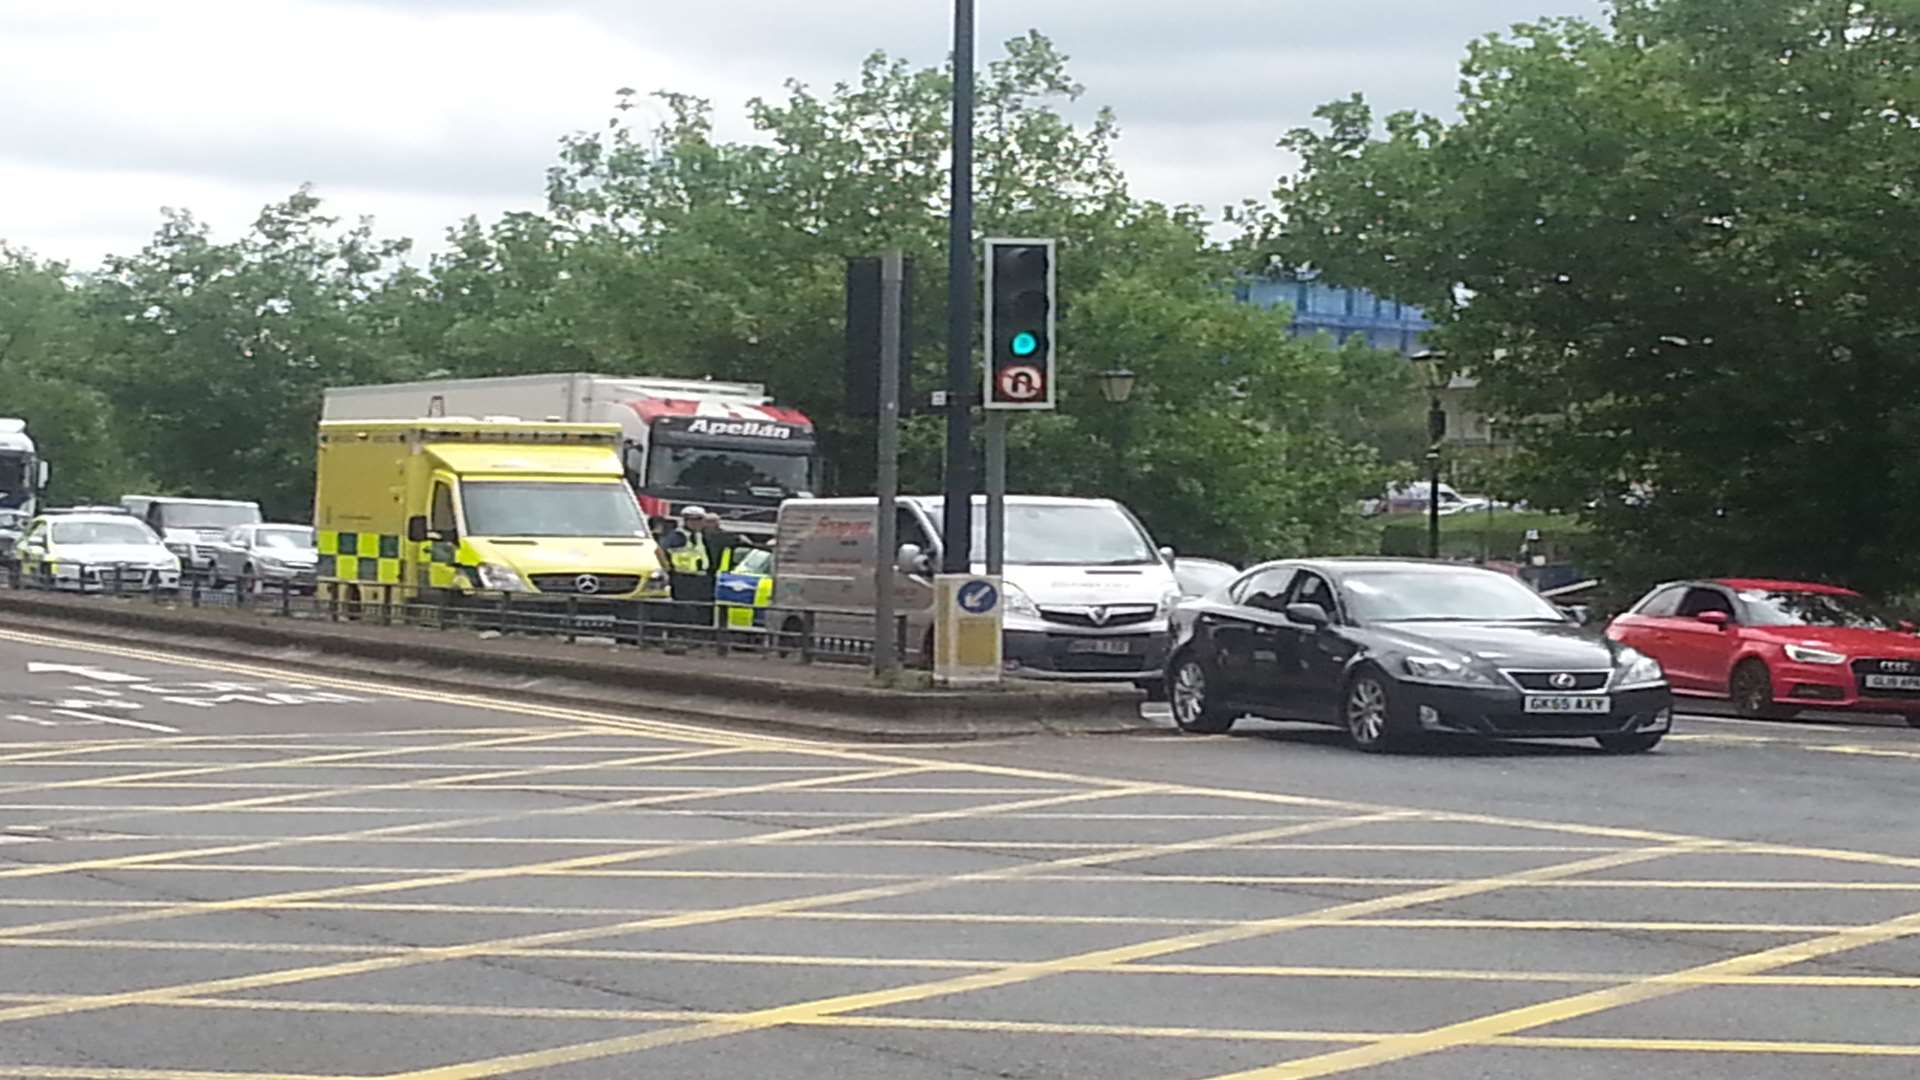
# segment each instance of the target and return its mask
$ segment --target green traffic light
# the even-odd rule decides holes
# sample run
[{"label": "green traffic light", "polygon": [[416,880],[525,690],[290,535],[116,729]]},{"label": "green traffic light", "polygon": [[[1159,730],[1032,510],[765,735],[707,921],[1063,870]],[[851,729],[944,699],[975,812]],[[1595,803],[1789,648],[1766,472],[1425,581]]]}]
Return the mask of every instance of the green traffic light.
[{"label": "green traffic light", "polygon": [[1039,349],[1039,340],[1035,334],[1023,331],[1014,335],[1009,346],[1014,356],[1023,358],[1033,355]]}]

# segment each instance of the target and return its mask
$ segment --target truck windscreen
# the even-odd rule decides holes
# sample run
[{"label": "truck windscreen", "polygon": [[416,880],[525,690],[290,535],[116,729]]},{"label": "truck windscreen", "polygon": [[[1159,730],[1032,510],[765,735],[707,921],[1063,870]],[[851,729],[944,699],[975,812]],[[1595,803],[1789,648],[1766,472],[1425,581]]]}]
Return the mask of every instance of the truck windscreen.
[{"label": "truck windscreen", "polygon": [[564,537],[627,538],[647,536],[646,526],[630,488],[619,482],[556,482],[466,481],[461,488],[468,532],[477,537]]},{"label": "truck windscreen", "polygon": [[646,488],[651,492],[705,497],[711,495],[777,500],[810,490],[810,457],[804,454],[656,445],[650,455]]},{"label": "truck windscreen", "polygon": [[16,508],[24,504],[33,491],[34,481],[33,459],[30,455],[15,453],[0,453],[0,508]]}]

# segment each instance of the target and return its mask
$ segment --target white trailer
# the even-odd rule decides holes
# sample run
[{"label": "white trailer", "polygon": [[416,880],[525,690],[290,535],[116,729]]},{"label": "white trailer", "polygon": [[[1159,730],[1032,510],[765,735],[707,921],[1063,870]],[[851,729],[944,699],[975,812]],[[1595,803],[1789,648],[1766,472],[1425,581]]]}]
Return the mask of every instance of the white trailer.
[{"label": "white trailer", "polygon": [[813,424],[802,412],[775,404],[761,384],[566,373],[328,388],[324,395],[323,420],[403,420],[436,417],[509,417],[525,420],[617,423],[623,431],[623,459],[628,479],[649,517],[674,517],[682,508],[696,504],[724,517],[737,531],[771,535],[781,500],[810,494],[817,486],[818,465]]}]

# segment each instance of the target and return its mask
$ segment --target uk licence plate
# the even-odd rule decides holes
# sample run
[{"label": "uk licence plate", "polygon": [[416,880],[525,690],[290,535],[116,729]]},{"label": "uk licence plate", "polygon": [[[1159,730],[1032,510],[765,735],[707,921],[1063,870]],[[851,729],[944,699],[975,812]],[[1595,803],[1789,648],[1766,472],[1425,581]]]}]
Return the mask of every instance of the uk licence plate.
[{"label": "uk licence plate", "polygon": [[1135,650],[1133,640],[1125,638],[1086,638],[1073,640],[1069,645],[1069,653],[1124,656],[1132,654]]},{"label": "uk licence plate", "polygon": [[1545,695],[1531,694],[1526,696],[1524,707],[1526,714],[1608,714],[1611,710],[1611,700],[1607,695]]},{"label": "uk licence plate", "polygon": [[1920,691],[1920,676],[1904,675],[1887,675],[1869,674],[1864,677],[1865,686],[1870,689],[1901,690]]}]

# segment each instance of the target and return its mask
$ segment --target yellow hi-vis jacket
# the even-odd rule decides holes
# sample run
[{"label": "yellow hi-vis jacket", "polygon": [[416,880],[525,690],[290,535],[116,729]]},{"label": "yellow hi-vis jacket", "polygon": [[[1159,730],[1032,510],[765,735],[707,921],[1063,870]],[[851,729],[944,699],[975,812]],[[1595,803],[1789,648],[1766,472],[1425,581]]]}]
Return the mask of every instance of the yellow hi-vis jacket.
[{"label": "yellow hi-vis jacket", "polygon": [[680,534],[685,541],[681,546],[670,549],[669,554],[672,570],[677,573],[690,574],[708,574],[712,564],[703,534],[681,529]]}]

